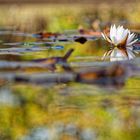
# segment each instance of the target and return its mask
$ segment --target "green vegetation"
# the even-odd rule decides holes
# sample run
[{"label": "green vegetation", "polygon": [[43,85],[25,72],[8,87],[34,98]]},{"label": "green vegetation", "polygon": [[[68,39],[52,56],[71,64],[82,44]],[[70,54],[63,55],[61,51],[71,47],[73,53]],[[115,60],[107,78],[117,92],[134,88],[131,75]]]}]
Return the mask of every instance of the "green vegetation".
[{"label": "green vegetation", "polygon": [[[134,77],[127,80],[126,85],[121,89],[105,89],[94,85],[80,84],[74,83],[54,85],[39,85],[6,83],[6,85],[2,85],[0,80],[0,140],[97,140],[140,140],[140,94],[139,96],[140,91],[139,84],[140,86],[140,81],[139,77]],[[126,22],[126,26],[136,30],[140,30],[140,13],[140,3],[129,5],[110,5],[102,4],[97,7],[96,5],[49,5],[42,5],[38,6],[34,5],[29,5],[1,6],[0,11],[0,23],[1,27],[17,27],[18,30],[33,33],[45,31],[56,32],[60,32],[62,33],[66,30],[76,30],[82,27],[86,29],[91,29],[95,31],[103,31],[105,22],[106,23],[110,24],[111,22],[119,24]],[[86,44],[82,45],[78,43],[62,44],[66,47],[63,51],[48,50],[50,51],[28,53],[15,59],[30,60],[34,58],[40,58],[63,55],[70,48],[74,48],[75,51],[69,60],[70,62],[77,61],[75,57],[78,56],[102,56],[102,55],[106,49],[107,44],[101,40],[93,42],[87,42]],[[30,38],[22,38],[0,37],[4,40],[9,42],[22,40],[27,41],[34,41]],[[6,100],[4,95],[2,94],[6,94]]]}]

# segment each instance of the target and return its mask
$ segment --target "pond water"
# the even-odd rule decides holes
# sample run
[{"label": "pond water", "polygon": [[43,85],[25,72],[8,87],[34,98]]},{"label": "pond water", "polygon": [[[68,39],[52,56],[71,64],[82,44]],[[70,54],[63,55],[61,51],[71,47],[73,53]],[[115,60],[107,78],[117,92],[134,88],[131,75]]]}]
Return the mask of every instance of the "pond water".
[{"label": "pond water", "polygon": [[[74,36],[79,36],[79,33],[76,27],[78,23],[73,24],[72,22],[77,15],[72,16],[62,15],[60,22],[58,20],[60,15],[55,16],[48,22],[59,22],[51,26],[55,29],[50,29],[51,25],[48,25],[47,29],[54,32],[60,32],[62,35],[56,39],[54,36],[49,37],[45,40],[42,40],[36,36],[37,27],[33,26],[34,30],[32,32],[24,27],[20,26],[25,22],[22,22],[16,30],[14,26],[1,26],[0,31],[0,115],[0,139],[3,140],[125,140],[140,140],[140,98],[139,55],[137,55],[137,59],[121,63],[112,63],[107,60],[103,61],[101,60],[102,56],[109,46],[102,38],[101,36],[89,35],[86,42],[82,44],[77,41],[75,41]],[[74,50],[65,63],[61,58],[73,47]],[[90,12],[81,17],[85,20],[86,16],[89,23],[91,23],[92,18]],[[11,6],[11,12],[13,9],[13,15],[20,9]],[[70,26],[64,25],[64,19],[68,20]],[[16,27],[19,23],[18,15],[16,18]],[[123,73],[119,74],[117,70],[122,70]],[[88,75],[91,71],[95,74]],[[27,15],[24,11],[21,15]],[[59,29],[58,26],[65,27]],[[115,75],[115,79],[110,73]],[[11,25],[13,21],[9,20]],[[122,23],[119,19],[118,23]],[[78,13],[74,12],[79,15],[81,12]],[[45,24],[40,27],[46,26]],[[28,11],[30,9],[26,7]],[[78,18],[82,20],[79,16]],[[43,22],[41,17],[41,22]]]}]

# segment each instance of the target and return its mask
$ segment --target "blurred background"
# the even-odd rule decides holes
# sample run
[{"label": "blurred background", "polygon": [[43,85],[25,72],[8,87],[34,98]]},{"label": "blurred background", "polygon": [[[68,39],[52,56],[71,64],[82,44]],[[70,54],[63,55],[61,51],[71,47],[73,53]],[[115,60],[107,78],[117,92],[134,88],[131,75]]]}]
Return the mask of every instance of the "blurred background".
[{"label": "blurred background", "polygon": [[113,1],[113,2],[109,0],[105,1],[98,0],[98,1],[89,0],[85,1],[84,0],[80,1],[69,0],[51,1],[53,0],[48,1],[42,0],[43,1],[31,0],[28,1],[24,0],[17,0],[19,1],[13,0],[4,1],[0,0],[0,11],[1,9],[0,16],[0,25],[3,26],[14,26],[20,30],[33,32],[44,31],[42,30],[49,31],[53,31],[55,32],[62,31],[70,29],[77,29],[81,27],[86,28],[92,28],[95,30],[100,30],[100,27],[102,27],[106,24],[113,23],[111,22],[120,24],[120,22],[126,24],[130,24],[131,22],[131,26],[135,26],[135,28],[139,29],[139,19],[140,21],[139,14],[139,8],[140,6],[139,1],[128,0],[128,1],[123,0]]},{"label": "blurred background", "polygon": [[[140,140],[140,87],[139,89],[140,81],[138,76],[127,80],[124,87],[120,90],[110,90],[92,85],[74,83],[54,85],[41,85],[5,82],[0,77],[0,140]],[[26,33],[51,32],[62,33],[66,32],[71,34],[77,30],[82,29],[100,32],[109,28],[111,24],[123,25],[133,31],[138,32],[140,31],[140,0],[118,0],[114,1],[110,0],[105,1],[103,0],[58,0],[0,0],[0,30],[3,31],[8,30],[25,32]],[[75,50],[70,59],[70,61],[78,61],[74,58],[77,56],[102,56],[108,45],[106,42],[101,39],[100,40],[88,42],[83,45],[75,42],[68,44],[64,44],[64,50],[58,51],[31,52],[20,56],[12,55],[0,55],[0,59],[14,61],[23,60],[31,60],[34,58],[44,58],[57,55],[62,56],[70,48],[74,48]],[[0,40],[6,42],[33,41],[33,39],[24,37],[17,37],[1,35]],[[28,69],[23,71],[28,74]],[[2,70],[1,75],[6,71]],[[94,58],[89,60],[94,62]],[[33,68],[30,73],[34,72]],[[79,61],[85,61],[85,57],[84,59]],[[3,48],[2,44],[0,47]]]}]

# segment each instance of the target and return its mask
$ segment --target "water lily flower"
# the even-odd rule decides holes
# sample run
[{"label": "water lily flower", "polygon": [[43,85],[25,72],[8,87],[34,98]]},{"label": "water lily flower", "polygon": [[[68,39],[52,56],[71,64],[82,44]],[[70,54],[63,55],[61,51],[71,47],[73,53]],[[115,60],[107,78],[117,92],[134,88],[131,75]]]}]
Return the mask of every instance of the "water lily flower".
[{"label": "water lily flower", "polygon": [[109,38],[106,33],[102,33],[103,38],[111,44],[111,48],[106,52],[105,53],[103,57],[104,60],[107,56],[110,58],[110,61],[114,61],[129,60],[135,58],[135,53],[139,53],[137,51],[133,50],[133,46],[132,46],[136,41],[137,43],[138,39],[135,39],[135,34],[130,32],[130,30],[126,29],[125,30],[123,26],[118,26],[117,28],[114,24],[114,26],[111,26],[110,31]]}]

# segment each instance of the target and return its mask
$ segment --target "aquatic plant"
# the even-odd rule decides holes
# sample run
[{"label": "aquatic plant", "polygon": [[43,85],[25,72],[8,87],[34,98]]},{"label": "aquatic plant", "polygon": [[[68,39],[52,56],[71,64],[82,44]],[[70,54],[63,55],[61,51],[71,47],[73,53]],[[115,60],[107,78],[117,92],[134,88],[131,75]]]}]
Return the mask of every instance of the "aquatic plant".
[{"label": "aquatic plant", "polygon": [[115,24],[114,26],[111,26],[110,31],[109,38],[108,35],[106,33],[102,33],[103,38],[108,42],[111,44],[111,48],[106,52],[105,53],[103,57],[103,59],[107,57],[105,56],[109,56],[110,60],[110,61],[114,61],[129,60],[135,58],[135,54],[133,54],[138,52],[134,50],[133,51],[133,46],[131,46],[139,40],[135,38],[136,36],[135,34],[130,32],[130,30],[126,29],[125,30],[123,26],[118,26],[117,28]]}]

